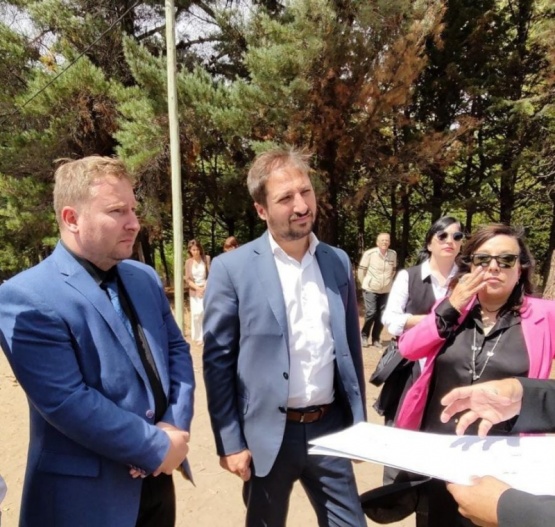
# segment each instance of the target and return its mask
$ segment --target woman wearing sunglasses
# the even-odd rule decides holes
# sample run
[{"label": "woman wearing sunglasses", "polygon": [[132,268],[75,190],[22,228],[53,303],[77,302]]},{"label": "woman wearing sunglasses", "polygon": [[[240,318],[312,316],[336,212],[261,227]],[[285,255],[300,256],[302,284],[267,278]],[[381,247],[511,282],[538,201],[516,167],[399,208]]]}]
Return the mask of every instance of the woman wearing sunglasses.
[{"label": "woman wearing sunglasses", "polygon": [[[430,311],[436,301],[445,297],[450,283],[458,270],[455,260],[460,251],[464,235],[461,231],[461,225],[455,217],[446,216],[435,221],[426,234],[423,246],[418,255],[417,264],[409,269],[399,271],[392,287],[383,316],[382,321],[390,334],[397,337],[420,322]],[[393,424],[403,388],[407,389],[420,374],[420,366],[416,361],[409,369],[405,366],[402,371],[397,371],[386,380],[381,393],[374,407],[385,419],[386,424]],[[386,470],[384,476],[384,484],[393,481],[394,471]]]},{"label": "woman wearing sunglasses", "polygon": [[[451,295],[440,302],[422,322],[402,335],[399,342],[399,349],[402,355],[412,360],[426,359],[422,374],[406,394],[397,416],[395,425],[399,427],[436,433],[454,434],[457,420],[441,423],[441,398],[453,388],[493,380],[516,376],[544,379],[549,377],[555,352],[555,332],[549,330],[555,326],[555,302],[532,297],[533,259],[520,231],[502,224],[492,224],[479,229],[471,236],[458,259],[459,271],[454,280]],[[428,498],[428,513],[427,526],[471,526],[471,522],[459,515],[456,503],[447,491],[444,482],[433,480],[427,488]],[[492,433],[498,435],[510,435],[510,429],[501,423]],[[469,429],[466,433],[475,434],[476,429]]]}]

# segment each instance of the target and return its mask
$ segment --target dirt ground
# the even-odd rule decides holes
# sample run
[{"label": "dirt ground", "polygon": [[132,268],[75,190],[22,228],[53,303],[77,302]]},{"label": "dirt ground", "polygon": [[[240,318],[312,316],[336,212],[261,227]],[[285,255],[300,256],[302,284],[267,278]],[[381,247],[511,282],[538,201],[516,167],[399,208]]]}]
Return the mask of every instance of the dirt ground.
[{"label": "dirt ground", "polygon": [[[177,506],[177,527],[239,527],[244,524],[244,508],[241,498],[241,480],[220,468],[216,454],[208,417],[202,371],[202,350],[200,346],[192,345],[192,353],[197,384],[195,408],[189,458],[192,466],[196,487],[182,479],[177,473],[174,477],[176,484]],[[0,472],[8,484],[8,493],[2,505],[2,527],[17,527],[22,485],[24,475],[28,437],[28,411],[25,395],[12,374],[4,354],[0,352]],[[296,485],[292,496],[287,526],[292,527],[311,527],[317,525],[314,513],[301,487]],[[368,463],[358,463],[355,467],[359,491],[363,492],[379,485],[381,480],[382,467]],[[373,370],[380,352],[372,347],[364,350],[366,379]],[[378,390],[368,383],[367,401],[369,421],[379,423],[380,419],[371,407]],[[410,517],[400,523],[390,524],[399,527],[414,527],[414,518]],[[377,525],[369,520],[367,525]]]}]

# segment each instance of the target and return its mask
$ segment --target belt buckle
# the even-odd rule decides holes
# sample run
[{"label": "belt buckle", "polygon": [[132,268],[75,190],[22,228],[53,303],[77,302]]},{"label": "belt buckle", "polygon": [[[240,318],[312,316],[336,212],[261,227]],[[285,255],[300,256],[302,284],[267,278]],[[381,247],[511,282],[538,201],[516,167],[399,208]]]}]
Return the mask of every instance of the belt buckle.
[{"label": "belt buckle", "polygon": [[314,415],[315,418],[310,421],[310,423],[318,421],[322,418],[323,414],[323,410],[322,407],[320,407],[308,412],[302,412],[300,423],[304,423],[305,421],[305,415]]}]

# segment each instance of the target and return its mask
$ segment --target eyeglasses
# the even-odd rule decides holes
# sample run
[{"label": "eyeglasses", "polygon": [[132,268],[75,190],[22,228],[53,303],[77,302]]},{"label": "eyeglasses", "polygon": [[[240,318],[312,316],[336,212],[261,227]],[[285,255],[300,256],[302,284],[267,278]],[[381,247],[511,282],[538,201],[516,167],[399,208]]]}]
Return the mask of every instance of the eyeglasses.
[{"label": "eyeglasses", "polygon": [[511,254],[492,255],[488,254],[477,254],[479,253],[470,255],[470,260],[474,266],[488,267],[492,259],[496,261],[499,267],[505,269],[509,268],[513,268],[518,259],[519,259],[519,255]]},{"label": "eyeglasses", "polygon": [[463,233],[459,231],[453,233],[449,233],[444,231],[439,231],[436,235],[437,239],[442,242],[446,241],[450,235],[455,242],[460,242],[464,237],[464,233]]}]

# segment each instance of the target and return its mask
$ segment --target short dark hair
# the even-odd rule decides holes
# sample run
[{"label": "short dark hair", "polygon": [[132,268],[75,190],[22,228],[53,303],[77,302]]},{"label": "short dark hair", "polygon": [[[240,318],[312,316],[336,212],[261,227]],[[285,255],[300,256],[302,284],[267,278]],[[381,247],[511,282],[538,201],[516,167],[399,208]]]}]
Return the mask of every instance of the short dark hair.
[{"label": "short dark hair", "polygon": [[428,246],[431,242],[434,235],[447,229],[450,225],[455,224],[461,225],[460,221],[454,217],[450,216],[443,216],[434,222],[427,232],[425,238],[423,245],[418,254],[417,259],[417,264],[420,264],[426,260],[430,258],[431,254],[428,248]]}]

